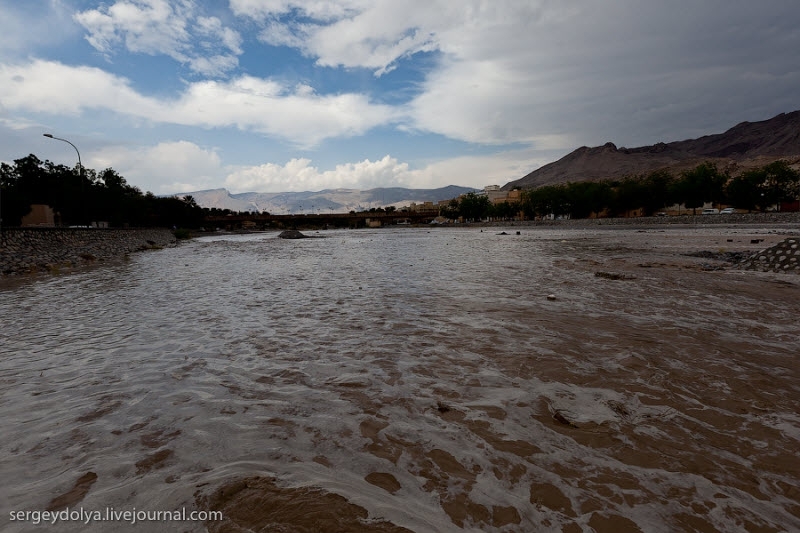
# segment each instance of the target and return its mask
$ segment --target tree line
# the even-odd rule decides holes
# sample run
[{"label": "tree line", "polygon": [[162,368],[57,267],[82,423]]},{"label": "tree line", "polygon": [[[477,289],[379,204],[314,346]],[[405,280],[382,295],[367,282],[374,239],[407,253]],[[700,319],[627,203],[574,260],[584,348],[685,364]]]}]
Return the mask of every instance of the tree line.
[{"label": "tree line", "polygon": [[124,177],[110,167],[99,172],[86,168],[73,168],[47,161],[41,161],[35,155],[31,154],[26,157],[15,160],[13,166],[3,162],[0,166],[0,213],[4,226],[18,226],[33,204],[48,204],[55,212],[61,225],[72,226],[83,226],[95,221],[106,221],[112,227],[172,227],[195,228],[201,226],[205,212],[191,197],[158,197],[150,192],[143,193],[140,189],[127,183]]},{"label": "tree line", "polygon": [[[511,218],[522,212],[529,218],[552,215],[585,218],[595,214],[621,216],[639,209],[643,215],[651,215],[671,205],[681,204],[692,211],[708,202],[728,204],[740,209],[763,210],[782,201],[792,201],[800,197],[800,173],[783,160],[741,173],[733,178],[712,163],[706,162],[676,177],[664,170],[612,180],[551,185],[521,191],[519,203],[492,204],[487,196],[471,193],[452,200],[440,209],[440,215],[453,219],[478,220],[488,218]],[[158,197],[129,184],[111,167],[98,172],[92,169],[65,166],[41,160],[32,154],[8,164],[0,163],[0,214],[3,226],[18,226],[33,204],[47,204],[56,212],[61,225],[86,225],[93,221],[107,221],[111,227],[200,227],[206,215],[228,214],[229,210],[203,209],[190,197]]]},{"label": "tree line", "polygon": [[453,219],[462,217],[466,220],[477,220],[488,217],[507,218],[522,212],[529,218],[548,216],[567,216],[571,218],[586,218],[592,215],[623,216],[633,211],[641,211],[642,215],[649,216],[673,205],[682,205],[693,212],[708,202],[715,204],[725,203],[740,209],[764,211],[770,207],[781,202],[796,200],[800,194],[800,172],[791,168],[788,162],[781,160],[742,173],[732,178],[728,173],[717,168],[715,164],[706,162],[675,177],[664,169],[649,174],[627,176],[621,179],[548,185],[521,191],[519,203],[492,204],[486,196],[470,193],[452,201],[441,210],[442,216]]}]

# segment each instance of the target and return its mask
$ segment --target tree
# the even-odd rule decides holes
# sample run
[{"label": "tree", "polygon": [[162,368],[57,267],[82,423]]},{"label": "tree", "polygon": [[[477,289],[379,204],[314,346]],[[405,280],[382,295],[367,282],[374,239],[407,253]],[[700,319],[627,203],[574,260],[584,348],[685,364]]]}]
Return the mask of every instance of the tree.
[{"label": "tree", "polygon": [[611,188],[607,182],[579,182],[575,183],[568,183],[565,188],[564,193],[569,209],[569,213],[572,218],[587,218],[593,213],[599,213],[608,206],[611,198]]},{"label": "tree", "polygon": [[448,219],[453,219],[458,218],[459,214],[459,199],[452,199],[444,206],[440,207],[440,215]]},{"label": "tree", "polygon": [[521,209],[519,203],[511,203],[504,201],[490,206],[489,215],[497,218],[504,219],[513,218]]},{"label": "tree", "polygon": [[524,191],[522,195],[523,199],[523,209],[528,217],[532,217],[553,215],[558,216],[568,213],[570,207],[566,192],[566,186],[562,185],[549,185],[530,190]]},{"label": "tree", "polygon": [[746,171],[732,180],[726,188],[726,194],[730,202],[738,207],[752,210],[757,206],[762,212],[770,206],[783,201],[794,200],[798,195],[798,184],[800,184],[800,173],[789,166],[788,162],[781,160],[773,162],[762,167]]},{"label": "tree", "polygon": [[672,204],[670,192],[670,188],[673,178],[671,174],[665,170],[660,170],[650,173],[644,180],[641,201],[641,206],[646,216],[650,216],[655,212],[659,211],[666,205]]},{"label": "tree", "polygon": [[459,201],[459,205],[458,209],[461,216],[468,220],[479,220],[487,216],[491,205],[487,196],[483,195],[478,195],[472,192],[470,192],[462,196]]},{"label": "tree", "polygon": [[638,176],[627,176],[621,181],[616,183],[613,189],[613,194],[610,204],[610,208],[615,217],[643,207],[646,202],[646,197],[647,193],[642,178]]},{"label": "tree", "polygon": [[23,216],[29,212],[31,204],[47,204],[60,214],[61,222],[68,225],[97,220],[107,221],[113,225],[165,226],[180,225],[187,227],[196,227],[202,224],[203,211],[191,197],[185,201],[174,198],[159,198],[151,193],[143,194],[138,188],[128,185],[124,177],[108,167],[98,175],[93,169],[72,168],[40,160],[31,153],[28,157],[15,160],[13,166],[3,163],[0,167],[0,186],[2,190],[2,212],[6,225],[19,225]]},{"label": "tree", "polygon": [[14,168],[6,163],[1,163],[0,168],[0,201],[2,204],[0,207],[0,214],[3,218],[3,225],[8,226],[12,226],[19,225],[21,218],[30,212],[30,206],[32,202],[28,191],[21,187],[19,181],[19,174],[15,164]]},{"label": "tree", "polygon": [[798,194],[798,184],[800,181],[800,173],[789,166],[788,162],[781,160],[769,164],[763,167],[764,177],[764,182],[762,186],[766,205],[771,205],[783,201],[794,200]]},{"label": "tree", "polygon": [[719,172],[713,163],[706,162],[683,174],[681,179],[673,183],[672,191],[678,201],[696,213],[696,208],[703,206],[705,202],[718,203],[723,197],[724,187],[728,180],[727,174]]},{"label": "tree", "polygon": [[764,173],[760,170],[751,170],[745,172],[731,180],[727,185],[725,191],[727,201],[738,208],[745,209],[751,211],[759,205],[764,203],[761,196],[761,186],[764,180]]}]

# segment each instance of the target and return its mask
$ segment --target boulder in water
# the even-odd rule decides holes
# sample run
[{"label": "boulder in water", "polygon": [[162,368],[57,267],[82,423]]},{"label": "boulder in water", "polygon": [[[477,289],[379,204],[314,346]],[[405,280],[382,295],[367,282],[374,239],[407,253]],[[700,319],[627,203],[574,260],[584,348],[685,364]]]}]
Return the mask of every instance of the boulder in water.
[{"label": "boulder in water", "polygon": [[279,238],[288,239],[296,239],[309,238],[298,230],[286,230],[281,232],[278,236]]}]

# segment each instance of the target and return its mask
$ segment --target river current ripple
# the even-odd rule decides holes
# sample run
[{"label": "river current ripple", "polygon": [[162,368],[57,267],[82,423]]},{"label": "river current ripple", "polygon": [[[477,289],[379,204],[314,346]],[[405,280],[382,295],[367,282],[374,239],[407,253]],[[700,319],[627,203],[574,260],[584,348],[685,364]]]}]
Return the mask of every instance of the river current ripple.
[{"label": "river current ripple", "polygon": [[[205,237],[174,248],[134,255],[128,262],[8,286],[0,291],[0,475],[0,531],[40,530],[9,518],[11,511],[44,509],[90,471],[97,476],[75,507],[156,510],[220,508],[240,527],[243,502],[214,499],[213,493],[241,478],[259,476],[287,494],[280,506],[292,506],[292,490],[304,487],[340,495],[368,512],[368,517],[343,516],[341,531],[380,520],[414,531],[767,531],[800,530],[800,388],[797,281],[775,274],[705,271],[689,259],[676,259],[659,239],[698,238],[697,233],[633,235],[632,230],[528,230],[498,236],[501,229],[326,230],[313,239],[288,241],[271,234]],[[222,531],[220,525],[199,523],[114,525],[124,531]],[[54,531],[108,531],[108,524],[59,524]],[[301,514],[281,524],[281,531],[314,530]],[[264,510],[265,531],[279,520]],[[595,276],[601,270],[619,273],[615,280]],[[719,227],[706,240],[729,236]]]}]

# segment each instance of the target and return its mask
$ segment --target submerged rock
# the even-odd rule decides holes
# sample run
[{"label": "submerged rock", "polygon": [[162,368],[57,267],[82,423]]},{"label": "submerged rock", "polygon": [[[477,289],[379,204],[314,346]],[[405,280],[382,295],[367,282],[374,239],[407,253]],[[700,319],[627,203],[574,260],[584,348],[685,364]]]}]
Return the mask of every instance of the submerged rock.
[{"label": "submerged rock", "polygon": [[612,280],[635,280],[637,276],[633,275],[614,273],[610,272],[598,271],[594,273],[596,278],[597,277]]},{"label": "submerged rock", "polygon": [[309,237],[297,230],[285,230],[278,235],[279,238],[288,239],[298,239],[307,238]]}]

